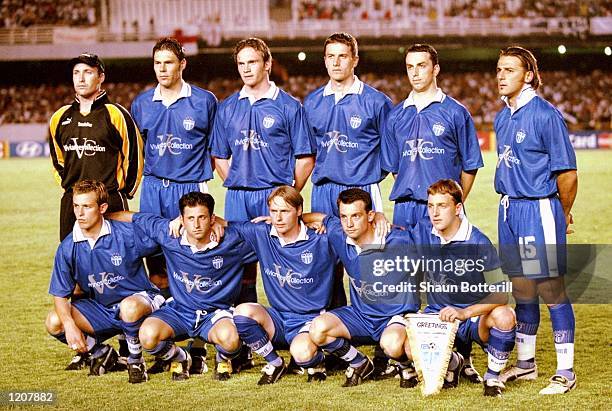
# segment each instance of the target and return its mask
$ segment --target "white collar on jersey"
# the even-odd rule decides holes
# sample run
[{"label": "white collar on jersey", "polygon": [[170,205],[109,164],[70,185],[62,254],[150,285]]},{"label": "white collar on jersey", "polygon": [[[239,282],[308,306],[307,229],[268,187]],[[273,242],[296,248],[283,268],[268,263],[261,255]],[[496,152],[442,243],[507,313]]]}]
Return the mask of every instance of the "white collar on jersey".
[{"label": "white collar on jersey", "polygon": [[403,107],[404,109],[410,106],[415,106],[418,112],[420,111],[428,106],[434,102],[443,102],[446,97],[446,94],[442,92],[441,88],[437,88],[435,94],[431,100],[423,102],[423,103],[417,106],[414,97],[414,91],[411,91],[408,97],[404,100]]},{"label": "white collar on jersey", "polygon": [[362,94],[364,86],[364,84],[355,74],[353,77],[354,81],[350,88],[345,92],[336,92],[332,90],[331,80],[327,83],[323,91],[323,96],[325,97],[331,95],[335,95],[335,104],[344,96],[350,94]]},{"label": "white collar on jersey", "polygon": [[468,220],[466,216],[460,216],[461,220],[461,223],[459,228],[453,237],[448,241],[445,240],[435,227],[432,227],[431,233],[438,237],[440,240],[441,245],[448,244],[452,242],[463,242],[468,241],[471,235],[473,226]]},{"label": "white collar on jersey", "polygon": [[[97,239],[95,240],[87,237],[86,238],[77,222],[76,221],[74,225],[73,230],[73,242],[77,242],[88,241],[90,246],[92,249],[97,241]],[[111,235],[111,230],[110,223],[103,218],[102,222],[102,226],[99,234],[98,239],[106,235]]]},{"label": "white collar on jersey", "polygon": [[[192,92],[191,91],[191,86],[183,80],[181,80],[182,84],[181,90],[178,96],[177,95],[177,100],[184,97],[190,97]],[[152,101],[163,101],[163,99],[161,93],[161,88],[159,84],[155,88]]]},{"label": "white collar on jersey", "polygon": [[211,241],[202,248],[198,248],[197,246],[191,244],[188,240],[185,232],[183,232],[182,236],[181,234],[180,245],[191,247],[190,248],[193,254],[197,253],[198,252],[203,252],[214,248],[218,246],[219,243],[213,240],[212,239],[212,232],[211,235]]},{"label": "white collar on jersey", "polygon": [[298,235],[295,240],[291,241],[286,241],[280,237],[275,227],[272,225],[269,235],[272,237],[277,237],[282,248],[283,247],[292,244],[296,243],[299,241],[305,241],[309,239],[309,237],[307,233],[307,229],[303,221],[300,221],[300,231]]},{"label": "white collar on jersey", "polygon": [[529,84],[525,84],[522,89],[517,98],[516,104],[516,108],[514,110],[509,104],[509,99],[506,95],[501,97],[502,101],[509,107],[511,111],[511,115],[513,114],[532,100],[537,95],[535,91]]},{"label": "white collar on jersey", "polygon": [[378,250],[384,250],[386,242],[386,237],[378,237],[375,235],[373,243],[366,245],[363,250],[352,238],[347,236],[345,242],[350,245],[356,248],[357,254],[361,254],[364,249],[367,250],[375,249]]},{"label": "white collar on jersey", "polygon": [[275,100],[278,96],[279,92],[279,88],[275,84],[273,81],[269,81],[270,87],[263,96],[257,99],[252,95],[248,94],[246,90],[246,86],[243,86],[239,93],[238,99],[248,98],[251,105],[257,101],[263,99],[268,99]]}]

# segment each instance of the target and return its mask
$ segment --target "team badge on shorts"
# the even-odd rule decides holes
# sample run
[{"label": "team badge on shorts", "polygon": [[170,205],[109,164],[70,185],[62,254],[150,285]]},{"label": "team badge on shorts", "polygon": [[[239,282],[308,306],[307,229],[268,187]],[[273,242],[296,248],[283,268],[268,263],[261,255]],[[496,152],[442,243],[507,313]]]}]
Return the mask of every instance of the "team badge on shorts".
[{"label": "team badge on shorts", "polygon": [[432,130],[435,136],[439,136],[443,134],[445,130],[445,128],[441,123],[437,122],[432,126]]},{"label": "team badge on shorts", "polygon": [[301,254],[301,259],[304,264],[311,264],[313,260],[313,254],[308,249]]},{"label": "team badge on shorts", "polygon": [[113,254],[112,254],[110,259],[112,264],[115,266],[120,266],[122,262],[122,256],[116,253],[115,253]]},{"label": "team badge on shorts", "polygon": [[353,129],[357,129],[361,124],[362,123],[362,119],[357,115],[352,115],[350,119],[350,124]]},{"label": "team badge on shorts", "polygon": [[263,126],[266,128],[268,128],[272,127],[275,122],[275,119],[270,115],[266,115],[263,120]]},{"label": "team badge on shorts", "polygon": [[521,129],[522,130],[517,131],[515,138],[517,143],[522,143],[526,137],[526,133],[525,131]]},{"label": "team badge on shorts", "polygon": [[217,256],[212,259],[212,261],[213,267],[216,269],[220,269],[223,265],[223,257],[221,256]]},{"label": "team badge on shorts", "polygon": [[186,117],[183,121],[183,125],[185,129],[185,130],[189,131],[193,129],[195,125],[195,121],[190,117]]}]

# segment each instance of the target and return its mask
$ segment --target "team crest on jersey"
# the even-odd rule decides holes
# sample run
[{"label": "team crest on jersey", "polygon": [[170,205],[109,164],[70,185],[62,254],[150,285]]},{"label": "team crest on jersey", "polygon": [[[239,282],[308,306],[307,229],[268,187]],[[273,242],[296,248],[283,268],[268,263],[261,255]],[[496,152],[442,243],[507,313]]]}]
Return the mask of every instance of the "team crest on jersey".
[{"label": "team crest on jersey", "polygon": [[122,262],[122,256],[116,253],[115,253],[113,254],[112,254],[110,259],[112,264],[115,266],[120,266]]},{"label": "team crest on jersey", "polygon": [[526,137],[526,133],[525,131],[521,129],[522,130],[517,131],[515,138],[517,143],[522,143]]},{"label": "team crest on jersey", "polygon": [[185,129],[185,130],[189,131],[193,129],[195,125],[195,121],[190,117],[186,117],[183,121],[183,126]]},{"label": "team crest on jersey", "polygon": [[443,134],[445,130],[445,128],[441,123],[437,122],[432,126],[432,130],[435,136],[439,136]]},{"label": "team crest on jersey", "polygon": [[212,261],[213,267],[216,269],[220,269],[223,265],[223,261],[224,261],[222,256],[217,256],[212,259]]},{"label": "team crest on jersey", "polygon": [[362,119],[357,115],[352,115],[350,119],[350,124],[353,129],[357,129],[361,124],[362,123]]},{"label": "team crest on jersey", "polygon": [[266,128],[268,128],[272,127],[275,122],[275,119],[270,115],[266,115],[263,120],[263,126]]},{"label": "team crest on jersey", "polygon": [[313,254],[308,249],[301,254],[301,259],[304,264],[311,264],[313,260]]}]

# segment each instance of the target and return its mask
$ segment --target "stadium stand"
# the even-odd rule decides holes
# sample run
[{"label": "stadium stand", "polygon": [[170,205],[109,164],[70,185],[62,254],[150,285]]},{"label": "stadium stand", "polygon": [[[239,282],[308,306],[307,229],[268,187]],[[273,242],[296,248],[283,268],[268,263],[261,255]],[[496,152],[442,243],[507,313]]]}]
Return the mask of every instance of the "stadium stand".
[{"label": "stadium stand", "polygon": [[96,11],[99,7],[99,0],[2,0],[0,3],[0,28],[11,28],[22,27],[26,28],[31,26],[44,25],[73,26],[93,26],[97,24]]},{"label": "stadium stand", "polygon": [[[608,92],[612,87],[612,76],[607,72],[596,70],[586,74],[569,71],[552,71],[542,73],[543,85],[540,91],[544,97],[557,106],[563,113],[571,130],[612,130],[612,101]],[[46,123],[55,109],[64,104],[69,104],[73,97],[72,85],[38,85],[36,86],[5,86],[0,88],[0,124],[17,123]],[[497,96],[496,83],[494,73],[469,72],[467,73],[441,73],[439,77],[439,86],[446,92],[464,104],[472,114],[478,130],[490,130],[496,113],[503,105]],[[406,97],[410,90],[405,74],[388,74],[383,76],[373,73],[366,73],[359,76],[366,82],[386,93],[397,103]],[[288,76],[288,81],[279,84],[291,94],[300,99],[327,81],[327,76]],[[127,83],[105,83],[105,88],[116,102],[128,108],[137,94],[153,84]],[[241,84],[240,79],[216,78],[206,83],[195,83],[210,90],[221,100],[240,88]]]}]

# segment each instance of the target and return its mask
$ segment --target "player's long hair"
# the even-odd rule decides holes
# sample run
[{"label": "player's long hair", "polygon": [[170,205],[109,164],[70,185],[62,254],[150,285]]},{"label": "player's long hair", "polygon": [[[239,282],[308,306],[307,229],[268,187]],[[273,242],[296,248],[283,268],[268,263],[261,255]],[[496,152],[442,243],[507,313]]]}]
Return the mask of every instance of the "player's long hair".
[{"label": "player's long hair", "polygon": [[536,58],[532,52],[520,46],[510,46],[500,51],[499,57],[506,56],[512,56],[518,58],[521,62],[526,71],[530,71],[533,73],[533,77],[530,83],[531,87],[536,90],[540,87],[541,83],[541,78],[540,76]]},{"label": "player's long hair", "polygon": [[455,181],[451,179],[442,179],[430,185],[427,191],[427,195],[444,194],[449,194],[453,198],[455,205],[462,203],[463,199],[463,193],[462,189],[459,184]]},{"label": "player's long hair", "polygon": [[372,200],[370,194],[362,189],[356,188],[351,188],[340,192],[337,201],[337,205],[339,209],[341,204],[351,204],[360,201],[364,202],[366,214],[373,210]]},{"label": "player's long hair", "polygon": [[347,45],[350,49],[353,58],[358,56],[358,44],[356,38],[350,34],[346,32],[336,32],[331,35],[325,40],[324,47],[324,56],[325,54],[327,45],[333,43],[339,43]]},{"label": "player's long hair", "polygon": [[105,186],[102,182],[94,180],[81,180],[74,184],[72,189],[74,194],[84,194],[92,192],[96,193],[96,201],[98,205],[108,203],[108,192]]},{"label": "player's long hair", "polygon": [[191,207],[202,206],[206,207],[209,212],[209,216],[213,216],[215,203],[214,198],[210,194],[206,193],[196,192],[195,191],[186,194],[181,197],[179,201],[179,207],[181,216],[183,216],[185,207]]},{"label": "player's long hair", "polygon": [[173,53],[178,58],[179,62],[185,59],[185,54],[184,49],[181,43],[177,39],[170,37],[166,37],[159,40],[155,45],[152,54],[154,58],[156,52],[160,50],[167,50]]},{"label": "player's long hair", "polygon": [[303,198],[299,192],[294,188],[290,186],[284,185],[278,187],[271,192],[267,199],[267,203],[269,206],[274,198],[278,197],[282,198],[285,202],[297,210],[303,210]]}]

